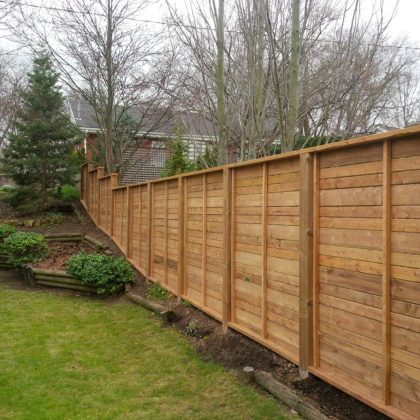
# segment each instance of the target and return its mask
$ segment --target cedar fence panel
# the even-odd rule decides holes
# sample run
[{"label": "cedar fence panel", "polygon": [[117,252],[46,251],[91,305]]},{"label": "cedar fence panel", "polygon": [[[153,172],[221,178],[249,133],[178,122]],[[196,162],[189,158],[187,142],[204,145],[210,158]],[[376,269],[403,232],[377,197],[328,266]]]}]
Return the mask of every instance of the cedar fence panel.
[{"label": "cedar fence panel", "polygon": [[150,281],[157,282],[177,296],[185,299],[229,327],[239,331],[299,365],[302,376],[312,373],[394,418],[417,418],[420,407],[420,126],[396,131],[169,178],[121,187],[116,186],[116,174],[103,177],[103,170],[86,164],[81,169],[81,200],[97,225],[111,236],[133,265]]}]

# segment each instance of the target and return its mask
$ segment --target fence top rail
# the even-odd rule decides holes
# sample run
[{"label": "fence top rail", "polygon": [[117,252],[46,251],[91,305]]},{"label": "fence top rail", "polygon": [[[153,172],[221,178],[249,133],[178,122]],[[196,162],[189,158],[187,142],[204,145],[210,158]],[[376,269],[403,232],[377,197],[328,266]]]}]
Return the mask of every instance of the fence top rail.
[{"label": "fence top rail", "polygon": [[98,166],[99,167],[95,167],[87,171],[90,173],[97,171],[101,169],[104,170],[104,167]]},{"label": "fence top rail", "polygon": [[98,177],[98,181],[103,181],[108,179],[112,177],[112,174],[107,174],[109,175],[103,175],[105,176]]},{"label": "fence top rail", "polygon": [[[177,179],[198,176],[207,173],[220,171],[226,168],[233,169],[260,164],[266,162],[296,158],[303,154],[312,153],[320,153],[343,148],[347,148],[362,145],[370,144],[387,140],[396,140],[402,138],[408,138],[420,135],[420,125],[408,127],[371,135],[367,135],[318,146],[283,153],[241,162],[233,163],[178,175],[146,181],[115,187],[112,189],[124,188],[163,182]],[[89,170],[89,173],[97,169],[102,169],[99,167]],[[86,162],[83,166],[89,164]]]},{"label": "fence top rail", "polygon": [[126,189],[130,187],[132,187],[135,185],[133,184],[127,184],[125,185],[121,185],[113,187],[112,186],[112,190],[119,190]]}]

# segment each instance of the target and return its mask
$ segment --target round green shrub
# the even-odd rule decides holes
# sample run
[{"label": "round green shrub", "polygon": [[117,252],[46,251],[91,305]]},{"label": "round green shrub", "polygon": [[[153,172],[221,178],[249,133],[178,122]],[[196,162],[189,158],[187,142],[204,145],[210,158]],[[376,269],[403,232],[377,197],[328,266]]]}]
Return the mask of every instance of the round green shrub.
[{"label": "round green shrub", "polygon": [[17,266],[28,263],[42,261],[48,254],[49,249],[48,248],[47,242],[43,235],[37,233],[27,232],[15,232],[4,239],[1,249],[9,256],[8,261],[11,264]]},{"label": "round green shrub", "polygon": [[15,190],[15,187],[14,186],[5,184],[6,185],[1,186],[0,189],[1,192],[11,192]]},{"label": "round green shrub", "polygon": [[0,241],[12,234],[16,232],[16,228],[13,226],[9,224],[0,224]]},{"label": "round green shrub", "polygon": [[77,187],[72,185],[65,184],[65,185],[60,186],[58,190],[59,197],[63,200],[69,202],[77,201],[78,200],[80,195]]},{"label": "round green shrub", "polygon": [[84,284],[98,287],[97,293],[103,295],[115,293],[123,290],[125,284],[133,281],[133,270],[130,264],[125,260],[121,258],[116,258],[101,254],[88,254],[82,252],[70,257],[67,263],[67,271],[80,280]]}]

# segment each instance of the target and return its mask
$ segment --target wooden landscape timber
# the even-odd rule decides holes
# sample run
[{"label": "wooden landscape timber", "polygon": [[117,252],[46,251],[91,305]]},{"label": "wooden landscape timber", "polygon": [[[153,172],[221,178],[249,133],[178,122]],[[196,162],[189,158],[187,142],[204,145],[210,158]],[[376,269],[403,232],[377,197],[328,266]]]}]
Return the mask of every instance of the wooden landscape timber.
[{"label": "wooden landscape timber", "polygon": [[177,318],[175,312],[156,302],[154,302],[143,297],[130,291],[126,291],[126,296],[131,300],[141,306],[157,314],[167,321],[173,321]]},{"label": "wooden landscape timber", "polygon": [[420,126],[417,126],[259,159],[132,185],[116,186],[116,174],[102,176],[101,171],[87,164],[82,167],[82,203],[99,228],[109,235],[130,261],[149,281],[158,282],[167,290],[192,304],[229,327],[253,339],[298,365],[303,376],[312,373],[393,418],[403,419],[418,418],[420,405]]},{"label": "wooden landscape timber", "polygon": [[13,265],[12,265],[8,263],[8,258],[10,258],[6,255],[1,255],[0,253],[0,268],[9,269],[13,268]]},{"label": "wooden landscape timber", "polygon": [[254,373],[254,380],[263,388],[285,404],[293,409],[304,418],[310,420],[327,420],[329,419],[320,409],[316,407],[302,395],[294,391],[289,387],[279,382],[269,373],[262,371],[258,371]]},{"label": "wooden landscape timber", "polygon": [[23,276],[29,285],[33,286],[37,285],[81,291],[93,293],[97,293],[97,287],[83,284],[80,280],[77,279],[67,272],[59,270],[47,270],[35,268],[30,265],[25,265],[20,268]]}]

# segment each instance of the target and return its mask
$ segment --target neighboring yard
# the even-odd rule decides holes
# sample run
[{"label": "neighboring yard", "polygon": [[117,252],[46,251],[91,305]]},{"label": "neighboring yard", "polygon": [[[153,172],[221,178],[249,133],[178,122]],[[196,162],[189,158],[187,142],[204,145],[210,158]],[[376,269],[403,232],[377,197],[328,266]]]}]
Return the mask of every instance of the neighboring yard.
[{"label": "neighboring yard", "polygon": [[[273,419],[290,418],[288,411],[273,399],[259,393],[250,386],[241,383],[233,374],[214,364],[201,360],[186,338],[170,328],[162,329],[158,320],[148,312],[126,302],[97,300],[42,291],[14,290],[0,282],[0,418],[56,419],[69,418],[202,418]],[[8,274],[0,270],[0,280]]]}]

